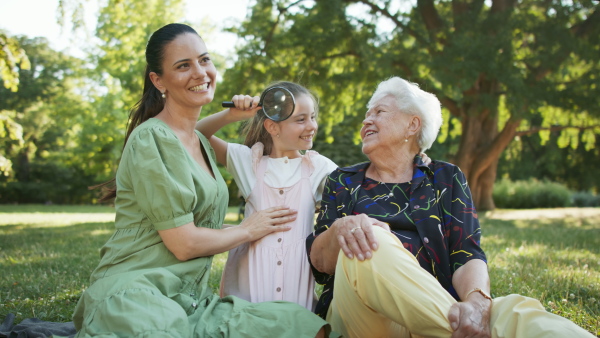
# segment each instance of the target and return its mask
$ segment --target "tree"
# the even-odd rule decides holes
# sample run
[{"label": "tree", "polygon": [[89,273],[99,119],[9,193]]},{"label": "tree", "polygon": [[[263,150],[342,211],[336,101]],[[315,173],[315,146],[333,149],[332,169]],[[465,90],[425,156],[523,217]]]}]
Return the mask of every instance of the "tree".
[{"label": "tree", "polygon": [[7,36],[5,32],[0,31],[0,76],[3,80],[4,87],[9,89],[14,92],[18,89],[19,81],[17,67],[24,69],[29,69],[30,66],[28,58],[24,50],[19,45],[18,41],[14,38]]},{"label": "tree", "polygon": [[85,84],[82,78],[83,61],[52,50],[45,38],[37,38],[17,37],[17,41],[29,57],[30,67],[24,68],[17,65],[17,72],[20,85],[18,90],[14,92],[8,89],[0,88],[0,109],[7,122],[19,126],[19,134],[3,138],[0,145],[12,165],[12,171],[6,171],[0,182],[2,182],[0,198],[3,202],[40,202],[53,201],[70,202],[79,201],[77,189],[86,191],[85,184],[86,177],[78,140],[82,122],[89,111],[89,102],[83,99],[82,94],[85,90]]},{"label": "tree", "polygon": [[6,177],[12,174],[12,161],[8,158],[10,154],[15,152],[24,144],[22,126],[17,123],[13,118],[14,112],[4,110],[0,110],[0,150],[3,152],[0,155],[0,177]]},{"label": "tree", "polygon": [[318,140],[330,143],[339,138],[347,138],[348,131],[337,128],[342,122],[354,130],[354,142],[359,143],[357,132],[364,114],[366,102],[379,82],[393,75],[399,75],[436,94],[444,107],[445,121],[439,141],[457,139],[447,150],[446,158],[460,166],[468,178],[478,209],[493,209],[492,191],[499,157],[516,136],[537,133],[546,134],[559,129],[566,144],[583,143],[589,147],[595,144],[595,136],[600,130],[600,89],[598,77],[600,73],[600,12],[598,5],[588,0],[567,2],[551,1],[478,0],[452,1],[417,0],[414,6],[391,0],[353,0],[279,1],[257,0],[250,17],[235,30],[244,40],[236,65],[225,74],[225,88],[234,93],[263,87],[268,80],[285,79],[303,82],[321,96],[321,135]]},{"label": "tree", "polygon": [[[14,92],[18,89],[19,83],[17,67],[24,69],[29,69],[30,65],[26,53],[19,45],[18,41],[14,38],[8,36],[2,31],[0,31],[0,78],[2,78],[4,87]],[[21,146],[23,142],[22,133],[22,127],[10,117],[11,113],[7,111],[0,111],[0,148],[3,152],[0,156],[0,176],[8,176],[12,171],[12,161],[4,156],[10,151],[14,151],[15,141],[17,146]]]}]

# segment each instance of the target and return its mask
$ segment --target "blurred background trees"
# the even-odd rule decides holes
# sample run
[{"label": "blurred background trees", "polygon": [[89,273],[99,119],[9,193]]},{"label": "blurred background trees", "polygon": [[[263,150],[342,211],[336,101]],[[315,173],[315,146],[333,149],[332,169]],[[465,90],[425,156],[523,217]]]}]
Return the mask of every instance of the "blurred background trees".
[{"label": "blurred background trees", "polygon": [[[576,168],[569,163],[598,158],[594,148],[600,124],[600,79],[600,10],[592,1],[446,1],[418,0],[413,6],[409,2],[370,0],[274,1],[258,0],[249,19],[235,31],[247,41],[239,51],[239,60],[226,74],[224,86],[233,91],[283,78],[301,81],[317,92],[321,99],[321,133],[316,146],[340,165],[355,162],[360,155],[346,156],[349,152],[358,151],[358,132],[368,98],[379,82],[391,76],[398,75],[417,83],[424,89],[437,95],[445,109],[445,122],[437,144],[429,152],[430,156],[456,163],[466,173],[478,209],[494,209],[492,192],[501,155],[518,136],[522,145],[514,147],[510,161],[517,163],[522,153],[532,152],[537,161],[517,168],[505,163],[505,173],[530,177],[546,177],[567,182],[568,178],[555,169],[536,170],[548,159],[557,167]],[[543,155],[539,145],[553,147],[552,141],[562,149],[573,149],[566,157]],[[579,146],[589,151],[580,158]]]},{"label": "blurred background trees", "polygon": [[[398,74],[440,97],[445,121],[437,141],[428,152],[430,157],[458,164],[467,176],[479,210],[495,208],[492,191],[495,181],[541,179],[560,183],[570,189],[597,192],[600,181],[594,168],[600,164],[596,140],[600,127],[600,14],[597,1],[449,1],[319,0],[313,1],[255,0],[246,20],[230,29],[242,38],[234,65],[225,69],[224,56],[212,55],[224,79],[219,83],[215,102],[203,109],[203,115],[221,110],[219,103],[238,93],[258,94],[270,81],[289,80],[302,83],[315,92],[320,100],[320,129],[314,148],[342,166],[366,160],[360,149],[359,132],[367,101],[379,82]],[[113,177],[119,158],[129,109],[141,94],[145,44],[151,32],[166,23],[183,21],[183,1],[108,0],[101,7],[95,35],[99,43],[81,60],[49,49],[45,39],[0,35],[1,50],[10,52],[0,55],[0,76],[4,82],[0,92],[0,202],[92,203],[95,197],[85,187]],[[220,137],[240,142],[238,124],[221,130]],[[77,17],[78,7],[65,0],[59,9],[60,15]],[[209,36],[214,27],[208,22],[194,26],[201,35]]]}]

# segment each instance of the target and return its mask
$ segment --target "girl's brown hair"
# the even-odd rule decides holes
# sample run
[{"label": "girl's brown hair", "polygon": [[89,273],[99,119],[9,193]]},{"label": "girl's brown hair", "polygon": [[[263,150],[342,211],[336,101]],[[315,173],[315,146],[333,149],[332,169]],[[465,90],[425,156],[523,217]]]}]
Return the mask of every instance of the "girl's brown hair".
[{"label": "girl's brown hair", "polygon": [[[263,155],[268,155],[271,153],[273,145],[272,137],[264,127],[264,122],[266,119],[266,115],[260,110],[253,118],[246,122],[242,128],[242,135],[246,135],[245,138],[244,145],[251,147],[258,142],[262,142],[264,146]],[[315,115],[318,115],[318,101],[313,93],[302,85],[296,83],[284,81],[279,81],[270,84],[265,90],[275,87],[282,87],[288,90],[297,98],[302,95],[310,97],[313,102]]]}]

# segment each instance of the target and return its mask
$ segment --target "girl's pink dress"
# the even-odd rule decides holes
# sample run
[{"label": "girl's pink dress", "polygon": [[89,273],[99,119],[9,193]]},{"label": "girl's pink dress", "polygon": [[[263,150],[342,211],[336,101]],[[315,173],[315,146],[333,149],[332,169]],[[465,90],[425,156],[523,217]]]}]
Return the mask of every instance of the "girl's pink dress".
[{"label": "girl's pink dress", "polygon": [[260,142],[252,147],[252,159],[257,181],[247,200],[245,212],[246,217],[257,211],[280,205],[285,205],[298,211],[296,220],[289,224],[293,228],[289,231],[272,233],[254,242],[243,244],[229,251],[228,257],[223,273],[220,286],[221,297],[233,295],[252,302],[257,302],[281,300],[294,302],[312,311],[316,298],[314,290],[315,283],[306,253],[305,239],[314,227],[315,201],[309,177],[314,171],[310,156],[321,156],[313,151],[308,151],[302,156],[301,167],[302,178],[295,184],[288,187],[271,187],[265,184],[264,178],[269,156],[263,156],[263,147]]}]

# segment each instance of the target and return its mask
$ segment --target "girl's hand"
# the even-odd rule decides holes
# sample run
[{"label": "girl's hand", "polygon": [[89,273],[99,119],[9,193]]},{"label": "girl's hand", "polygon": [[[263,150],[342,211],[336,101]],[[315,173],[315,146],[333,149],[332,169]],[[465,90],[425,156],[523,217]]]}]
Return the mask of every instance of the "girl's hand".
[{"label": "girl's hand", "polygon": [[249,241],[254,241],[259,239],[274,232],[289,231],[292,227],[288,223],[294,221],[297,216],[297,211],[285,206],[278,206],[256,212],[244,219],[240,225],[240,227],[246,229],[249,235]]},{"label": "girl's hand", "polygon": [[236,118],[241,119],[248,119],[254,117],[257,112],[261,107],[258,106],[260,100],[260,96],[238,95],[234,95],[231,101],[235,104],[235,108],[229,108],[231,114],[235,114]]},{"label": "girl's hand", "polygon": [[431,158],[428,157],[425,153],[421,152],[419,155],[422,159],[423,163],[428,166],[432,161]]}]

